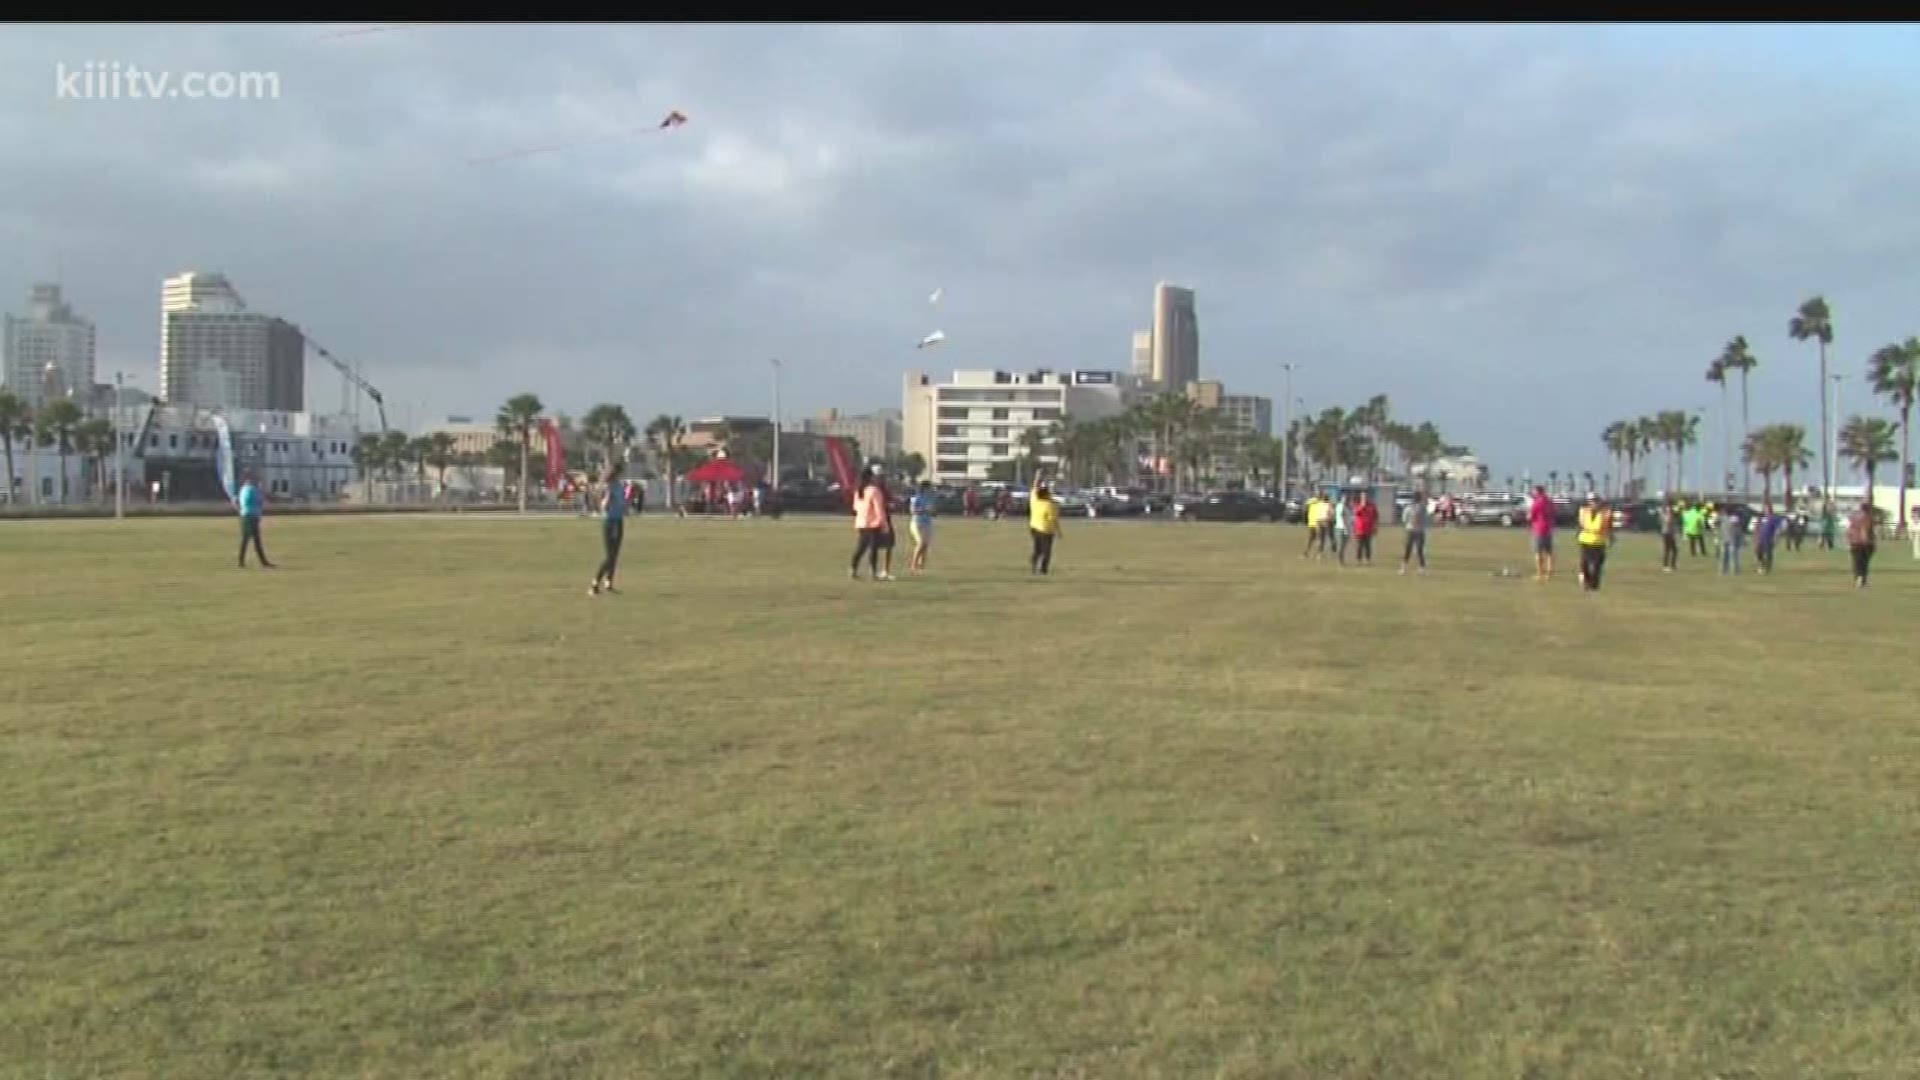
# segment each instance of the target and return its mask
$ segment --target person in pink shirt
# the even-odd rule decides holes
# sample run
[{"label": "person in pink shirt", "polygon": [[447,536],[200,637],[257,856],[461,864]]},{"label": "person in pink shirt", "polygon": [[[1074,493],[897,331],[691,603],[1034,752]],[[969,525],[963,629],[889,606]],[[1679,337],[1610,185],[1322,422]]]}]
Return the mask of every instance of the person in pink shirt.
[{"label": "person in pink shirt", "polygon": [[1536,567],[1536,580],[1542,582],[1550,581],[1553,570],[1553,536],[1555,520],[1555,507],[1543,486],[1536,486],[1529,504],[1528,515]]},{"label": "person in pink shirt", "polygon": [[858,580],[861,558],[867,558],[872,579],[878,581],[891,579],[890,573],[883,574],[880,568],[881,553],[890,537],[886,536],[889,525],[885,493],[876,473],[870,471],[862,480],[853,505],[857,542],[851,561],[850,572],[851,579]]}]

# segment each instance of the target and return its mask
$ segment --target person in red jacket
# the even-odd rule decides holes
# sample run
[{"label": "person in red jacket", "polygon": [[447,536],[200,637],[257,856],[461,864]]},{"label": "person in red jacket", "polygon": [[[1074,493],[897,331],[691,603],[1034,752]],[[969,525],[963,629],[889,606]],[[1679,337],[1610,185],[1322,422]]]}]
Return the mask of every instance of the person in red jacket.
[{"label": "person in red jacket", "polygon": [[1357,496],[1358,502],[1353,512],[1353,533],[1357,543],[1356,562],[1360,563],[1371,564],[1374,538],[1377,532],[1379,520],[1378,506],[1372,502],[1367,493],[1362,492]]}]

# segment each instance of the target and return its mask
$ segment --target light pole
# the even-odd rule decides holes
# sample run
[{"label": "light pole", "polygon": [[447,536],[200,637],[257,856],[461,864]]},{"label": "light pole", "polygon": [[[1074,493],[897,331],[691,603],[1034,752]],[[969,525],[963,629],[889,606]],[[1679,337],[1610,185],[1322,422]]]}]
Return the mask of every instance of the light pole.
[{"label": "light pole", "polygon": [[781,481],[781,418],[780,379],[782,364],[780,358],[770,358],[773,374],[773,436],[772,453],[773,489],[777,494]]},{"label": "light pole", "polygon": [[120,422],[124,383],[124,372],[115,372],[115,394],[112,406],[112,420],[116,451],[115,458],[115,517],[118,521],[124,518],[125,465],[124,442]]},{"label": "light pole", "polygon": [[[1840,457],[1839,453],[1841,420],[1842,412],[1840,399],[1842,382],[1845,377],[1843,373],[1832,373],[1830,377],[1834,385],[1831,422],[1832,439],[1824,494],[1825,501],[1831,502],[1833,498],[1832,492],[1837,475]],[[1867,491],[1867,499],[1871,506],[1872,491]]]},{"label": "light pole", "polygon": [[1292,392],[1292,377],[1296,366],[1292,363],[1282,363],[1285,374],[1282,437],[1282,457],[1279,496],[1283,504],[1288,496],[1290,484],[1290,455],[1292,436],[1292,411],[1294,398]]},{"label": "light pole", "polygon": [[[1705,453],[1703,449],[1696,449],[1696,497],[1704,493],[1704,463]],[[1694,418],[1695,423],[1699,424],[1703,421],[1706,409],[1704,407],[1695,409]],[[1679,483],[1684,487],[1684,467],[1682,467]]]}]

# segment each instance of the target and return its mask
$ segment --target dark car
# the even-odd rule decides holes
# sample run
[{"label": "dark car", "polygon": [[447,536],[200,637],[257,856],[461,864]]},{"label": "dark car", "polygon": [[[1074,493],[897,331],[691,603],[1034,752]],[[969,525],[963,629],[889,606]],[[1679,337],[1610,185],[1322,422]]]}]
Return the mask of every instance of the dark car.
[{"label": "dark car", "polygon": [[1175,502],[1175,515],[1185,520],[1242,522],[1249,521],[1279,521],[1282,512],[1280,504],[1274,500],[1255,493],[1243,491],[1218,491],[1195,497],[1182,497],[1193,501]]},{"label": "dark car", "polygon": [[836,484],[815,480],[794,480],[783,484],[778,493],[778,503],[782,510],[788,512],[850,512],[851,502]]}]

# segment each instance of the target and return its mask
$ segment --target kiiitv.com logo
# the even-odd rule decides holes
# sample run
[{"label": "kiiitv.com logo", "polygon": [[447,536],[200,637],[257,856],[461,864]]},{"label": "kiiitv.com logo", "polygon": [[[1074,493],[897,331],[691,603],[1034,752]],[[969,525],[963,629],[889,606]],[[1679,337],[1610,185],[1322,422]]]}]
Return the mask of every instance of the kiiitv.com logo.
[{"label": "kiiitv.com logo", "polygon": [[88,61],[75,66],[58,61],[54,72],[56,100],[130,100],[278,100],[281,92],[280,73],[268,71],[173,71],[142,68],[134,64],[117,61]]}]

